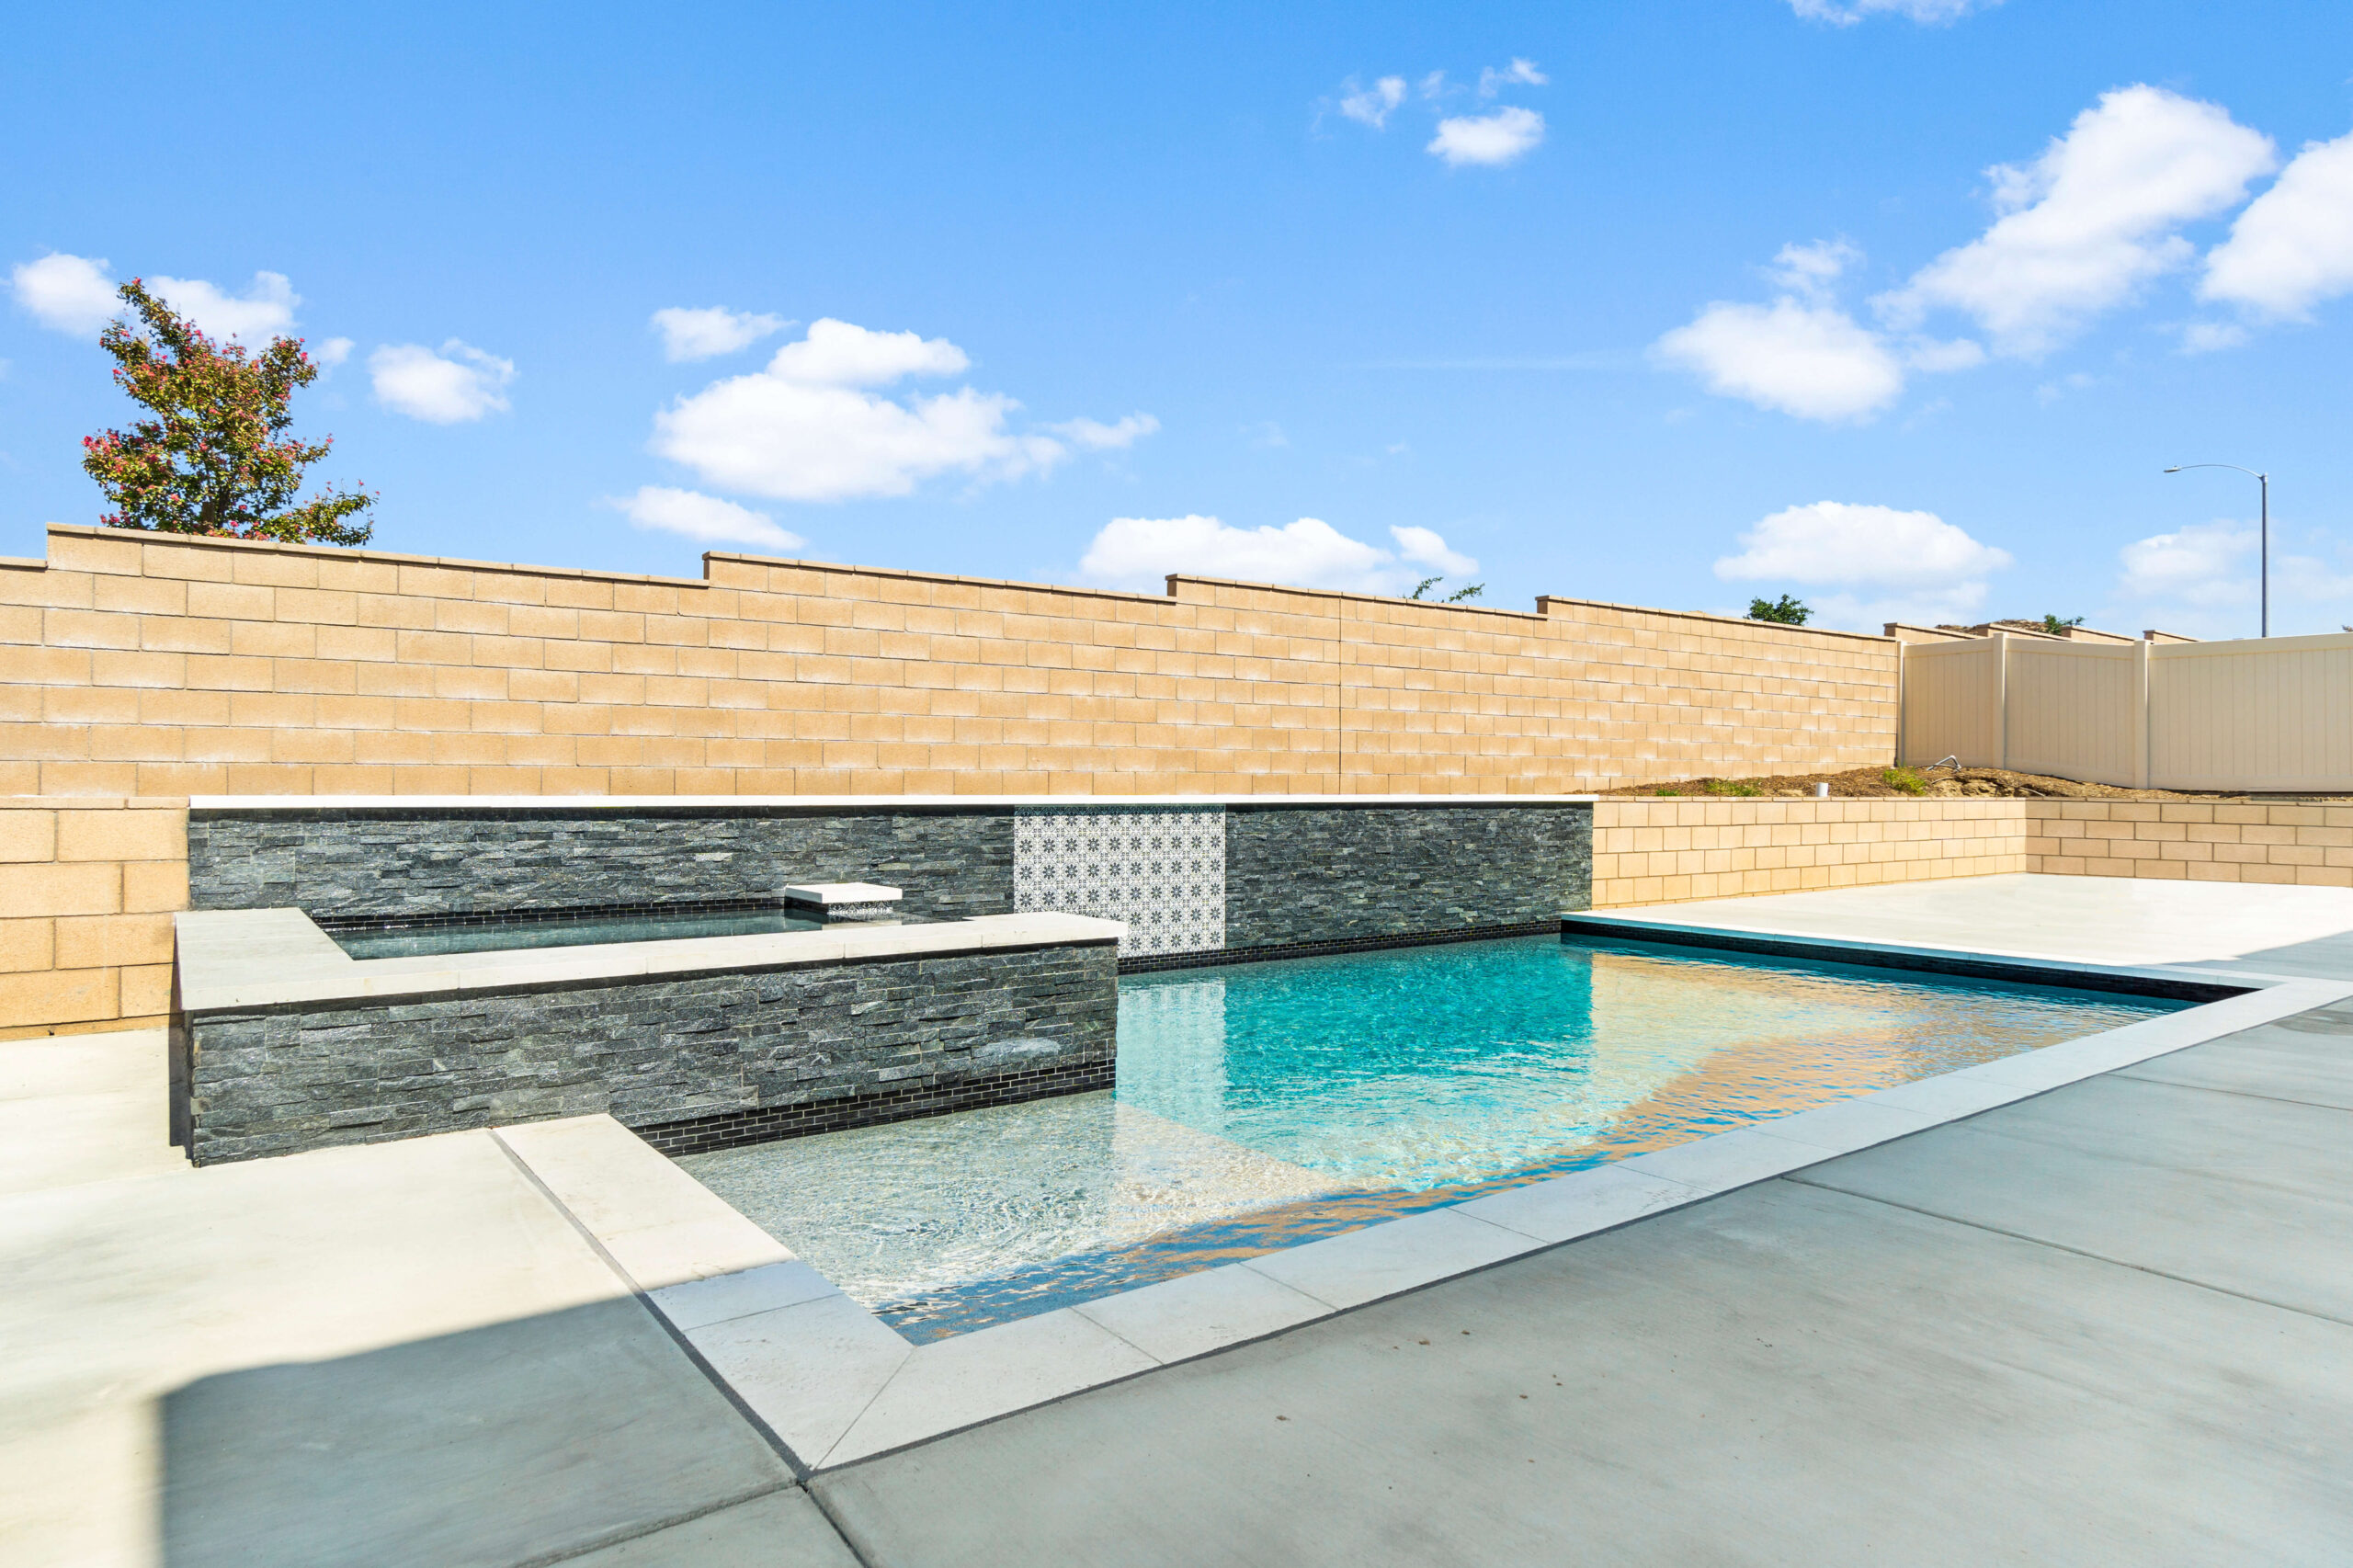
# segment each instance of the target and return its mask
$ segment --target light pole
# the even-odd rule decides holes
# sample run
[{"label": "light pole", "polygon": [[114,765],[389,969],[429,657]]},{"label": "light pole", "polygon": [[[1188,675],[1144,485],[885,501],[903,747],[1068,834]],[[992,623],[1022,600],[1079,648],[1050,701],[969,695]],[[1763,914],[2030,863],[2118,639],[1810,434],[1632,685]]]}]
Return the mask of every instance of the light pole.
[{"label": "light pole", "polygon": [[2163,472],[2170,474],[2199,468],[2224,468],[2245,473],[2258,480],[2261,509],[2260,541],[2260,637],[2268,638],[2268,474],[2229,464],[2201,463],[2169,467]]}]

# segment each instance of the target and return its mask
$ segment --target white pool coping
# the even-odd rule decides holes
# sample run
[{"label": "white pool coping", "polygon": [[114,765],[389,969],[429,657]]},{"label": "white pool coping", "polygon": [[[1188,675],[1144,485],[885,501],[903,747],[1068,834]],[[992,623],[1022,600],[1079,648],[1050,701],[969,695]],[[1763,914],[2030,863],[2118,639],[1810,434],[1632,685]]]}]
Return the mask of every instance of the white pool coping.
[{"label": "white pool coping", "polygon": [[867,960],[945,956],[1045,946],[1117,944],[1127,931],[1121,922],[1059,913],[997,915],[925,924],[836,924],[819,930],[360,960],[351,957],[299,908],[180,913],[175,918],[179,1011],[189,1013],[418,997],[497,990],[520,990],[732,971],[770,971]]},{"label": "white pool coping", "polygon": [[[2353,983],[2247,976],[2248,992],[2098,1034],[1847,1099],[1628,1159],[920,1346],[913,1345],[617,1121],[602,1115],[503,1128],[496,1135],[581,1226],[677,1336],[807,1473],[867,1459],[1165,1366],[1221,1350],[2352,996]],[[2216,976],[2173,971],[2170,977],[2211,983]]]},{"label": "white pool coping", "polygon": [[923,811],[1231,806],[1258,808],[1357,806],[1550,806],[1595,803],[1596,795],[1484,793],[1420,794],[1295,794],[1273,792],[1186,795],[1060,794],[710,796],[458,796],[445,795],[257,796],[191,796],[188,806],[194,815],[292,815],[344,812],[426,811],[468,814],[566,814],[585,812],[692,813],[722,811],[801,814],[853,811],[885,812],[904,809]]}]

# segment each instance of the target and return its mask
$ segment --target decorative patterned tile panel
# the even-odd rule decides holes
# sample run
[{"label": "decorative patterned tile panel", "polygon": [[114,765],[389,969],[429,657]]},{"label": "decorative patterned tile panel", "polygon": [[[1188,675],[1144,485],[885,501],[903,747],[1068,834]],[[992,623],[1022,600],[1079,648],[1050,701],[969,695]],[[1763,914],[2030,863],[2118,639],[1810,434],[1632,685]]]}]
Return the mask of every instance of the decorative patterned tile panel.
[{"label": "decorative patterned tile panel", "polygon": [[1017,808],[1015,824],[1014,889],[1016,912],[1055,911],[1120,920],[1130,926],[1120,950],[1124,956],[1218,950],[1225,946],[1225,813],[1222,807],[1058,807]]}]

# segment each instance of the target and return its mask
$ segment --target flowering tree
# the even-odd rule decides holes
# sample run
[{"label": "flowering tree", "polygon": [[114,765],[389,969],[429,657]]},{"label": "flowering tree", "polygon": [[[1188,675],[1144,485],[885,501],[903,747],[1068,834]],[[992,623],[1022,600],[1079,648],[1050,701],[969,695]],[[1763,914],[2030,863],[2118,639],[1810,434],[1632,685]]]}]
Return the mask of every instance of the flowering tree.
[{"label": "flowering tree", "polygon": [[137,325],[119,318],[108,324],[99,342],[117,360],[114,381],[154,417],[85,438],[84,467],[117,508],[100,518],[107,526],[236,538],[350,545],[365,544],[373,529],[361,517],[376,499],[365,491],[328,491],[296,506],[304,467],[328,455],[333,438],[309,444],[286,437],[291,392],[314,381],[319,372],[298,339],[276,338],[257,355],[234,343],[219,345],[132,279],[119,290],[138,318]]}]

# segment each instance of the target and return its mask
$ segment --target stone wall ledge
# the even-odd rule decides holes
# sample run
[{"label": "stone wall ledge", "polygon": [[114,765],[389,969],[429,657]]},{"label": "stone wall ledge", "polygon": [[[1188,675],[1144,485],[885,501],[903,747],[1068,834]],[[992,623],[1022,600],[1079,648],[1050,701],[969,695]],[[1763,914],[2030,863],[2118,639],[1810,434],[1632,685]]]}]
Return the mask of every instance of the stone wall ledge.
[{"label": "stone wall ledge", "polygon": [[1594,804],[1597,796],[1529,793],[1312,794],[1269,792],[1257,794],[1151,795],[1093,794],[948,795],[898,794],[756,796],[381,796],[349,795],[276,796],[194,796],[187,801],[191,817],[199,818],[382,813],[473,815],[519,814],[537,817],[580,813],[708,815],[838,814],[847,811],[877,812],[1002,811],[1010,808],[1073,809],[1095,804],[1108,808],[1171,807],[1281,810],[1315,807],[1460,807]]},{"label": "stone wall ledge", "polygon": [[622,979],[682,979],[711,973],[759,972],[908,959],[942,958],[1051,947],[1117,945],[1127,929],[1119,922],[1056,913],[1002,915],[904,926],[847,926],[810,931],[369,960],[352,959],[298,908],[182,913],[175,917],[178,984],[177,1011],[188,1015],[260,1012],[341,1002],[375,1003],[602,985]]}]

